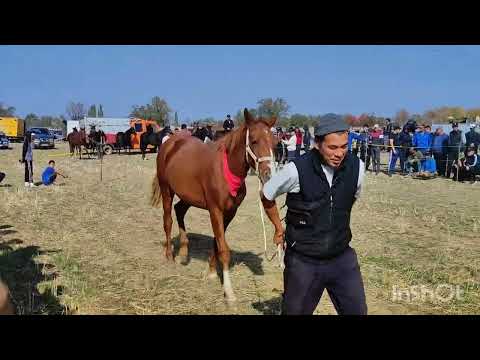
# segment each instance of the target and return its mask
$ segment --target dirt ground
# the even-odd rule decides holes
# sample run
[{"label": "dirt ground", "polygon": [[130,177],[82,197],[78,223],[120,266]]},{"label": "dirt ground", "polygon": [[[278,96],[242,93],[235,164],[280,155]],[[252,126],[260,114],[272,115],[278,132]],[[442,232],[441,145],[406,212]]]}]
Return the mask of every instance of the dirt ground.
[{"label": "dirt ground", "polygon": [[[276,314],[279,310],[282,288],[282,273],[275,262],[267,262],[263,256],[263,236],[256,191],[257,181],[253,175],[247,178],[248,194],[227,232],[227,241],[232,250],[232,282],[238,300],[235,308],[225,306],[221,282],[205,280],[208,251],[213,240],[208,212],[192,208],[187,214],[186,223],[189,234],[191,262],[187,265],[166,263],[163,253],[164,238],[161,209],[152,209],[148,203],[155,162],[155,154],[149,154],[144,162],[139,155],[111,155],[103,158],[103,182],[100,182],[100,160],[80,160],[63,155],[68,147],[62,143],[55,150],[34,150],[34,180],[39,181],[42,170],[50,159],[56,160],[58,168],[71,177],[58,186],[25,188],[23,180],[23,165],[19,164],[22,144],[12,144],[13,150],[0,150],[0,170],[8,175],[0,187],[0,275],[9,286],[19,314]],[[356,249],[365,283],[369,314],[474,314],[480,312],[479,286],[480,274],[480,184],[458,183],[444,179],[417,180],[396,175],[390,178],[383,174],[376,176],[368,172],[361,199],[355,205],[352,214],[352,247]],[[415,287],[446,291],[447,285],[460,290],[461,296],[445,300],[449,295],[420,298],[397,298],[395,290]],[[326,292],[315,312],[319,314],[336,314]],[[271,225],[267,224],[269,251],[273,251]],[[178,225],[174,222],[174,236],[178,235]],[[283,197],[277,203],[283,205]]]}]

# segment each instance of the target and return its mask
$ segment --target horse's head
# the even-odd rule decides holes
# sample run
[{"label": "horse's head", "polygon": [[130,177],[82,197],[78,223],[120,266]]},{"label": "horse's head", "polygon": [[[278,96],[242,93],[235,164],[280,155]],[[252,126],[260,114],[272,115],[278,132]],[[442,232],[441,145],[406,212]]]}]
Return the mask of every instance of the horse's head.
[{"label": "horse's head", "polygon": [[256,119],[245,109],[244,111],[245,125],[247,129],[246,142],[246,157],[249,165],[258,171],[258,174],[263,184],[269,180],[272,174],[273,162],[273,139],[271,131],[271,127],[273,127],[276,121],[276,116],[269,119],[259,117],[261,118]]}]

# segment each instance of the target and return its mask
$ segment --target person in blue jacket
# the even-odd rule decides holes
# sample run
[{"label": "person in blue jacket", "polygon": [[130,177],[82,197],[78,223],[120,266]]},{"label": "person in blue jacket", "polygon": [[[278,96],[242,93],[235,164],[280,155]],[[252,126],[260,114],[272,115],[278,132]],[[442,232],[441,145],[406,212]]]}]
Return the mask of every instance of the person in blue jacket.
[{"label": "person in blue jacket", "polygon": [[429,152],[430,152],[432,144],[432,138],[431,133],[425,132],[425,128],[422,124],[417,127],[418,131],[414,134],[413,139],[413,147],[415,147],[415,149],[420,151],[425,155]]},{"label": "person in blue jacket", "polygon": [[435,134],[433,138],[432,148],[432,152],[436,163],[437,172],[439,176],[445,176],[447,165],[448,137],[447,133],[446,135],[442,127],[436,129]]},{"label": "person in blue jacket", "polygon": [[361,135],[353,131],[353,129],[350,129],[348,136],[348,150],[351,154],[352,150],[353,139],[354,140],[356,140],[358,142],[362,141],[362,139],[363,139]]},{"label": "person in blue jacket", "polygon": [[57,175],[59,175],[65,178],[67,178],[67,176],[65,176],[56,170],[55,169],[55,162],[54,160],[50,160],[48,164],[48,167],[43,171],[42,176],[42,183],[46,186],[48,186],[54,184],[57,177]]}]

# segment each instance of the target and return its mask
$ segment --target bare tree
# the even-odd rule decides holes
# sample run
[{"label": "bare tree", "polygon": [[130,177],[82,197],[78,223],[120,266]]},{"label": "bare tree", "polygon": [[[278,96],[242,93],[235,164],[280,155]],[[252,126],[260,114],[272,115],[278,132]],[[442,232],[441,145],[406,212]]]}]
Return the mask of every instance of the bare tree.
[{"label": "bare tree", "polygon": [[80,120],[84,118],[86,113],[85,105],[81,103],[77,103],[71,102],[67,105],[66,110],[67,114],[71,120]]},{"label": "bare tree", "polygon": [[409,117],[410,116],[408,111],[404,109],[398,110],[394,118],[394,122],[401,126],[405,124],[408,121]]}]

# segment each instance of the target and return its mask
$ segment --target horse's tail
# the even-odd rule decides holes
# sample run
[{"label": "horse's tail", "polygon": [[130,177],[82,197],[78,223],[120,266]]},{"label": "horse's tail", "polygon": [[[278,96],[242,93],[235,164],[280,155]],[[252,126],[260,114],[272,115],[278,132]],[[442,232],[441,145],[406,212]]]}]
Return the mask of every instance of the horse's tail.
[{"label": "horse's tail", "polygon": [[158,176],[159,175],[155,174],[152,184],[152,192],[150,202],[151,206],[156,208],[160,207],[160,204],[162,200],[161,189],[159,183]]}]

